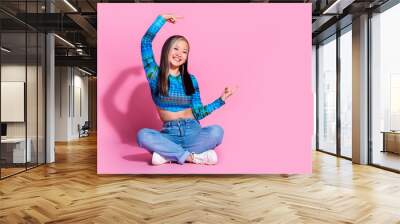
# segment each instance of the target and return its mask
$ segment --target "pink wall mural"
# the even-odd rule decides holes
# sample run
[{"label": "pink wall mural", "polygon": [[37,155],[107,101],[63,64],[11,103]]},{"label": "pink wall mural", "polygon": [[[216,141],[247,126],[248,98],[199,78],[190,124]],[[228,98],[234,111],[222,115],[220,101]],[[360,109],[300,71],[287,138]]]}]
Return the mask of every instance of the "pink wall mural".
[{"label": "pink wall mural", "polygon": [[[311,173],[311,162],[313,123],[313,102],[311,80],[311,4],[266,4],[262,3],[186,4],[98,4],[98,142],[98,174],[255,174],[278,173]],[[205,105],[220,96],[225,86],[233,86],[238,85],[238,89],[225,105],[200,122],[202,126],[217,124],[224,128],[224,140],[216,149],[220,161],[215,165],[202,165],[187,163],[183,165],[174,163],[155,166],[150,164],[151,154],[136,144],[136,132],[142,128],[160,129],[162,125],[153,102],[141,60],[140,49],[141,38],[157,16],[163,13],[172,13],[185,17],[174,24],[166,23],[154,39],[153,46],[156,61],[159,62],[162,45],[168,37],[177,34],[185,36],[190,43],[189,72],[195,75],[200,86],[202,100]]]}]

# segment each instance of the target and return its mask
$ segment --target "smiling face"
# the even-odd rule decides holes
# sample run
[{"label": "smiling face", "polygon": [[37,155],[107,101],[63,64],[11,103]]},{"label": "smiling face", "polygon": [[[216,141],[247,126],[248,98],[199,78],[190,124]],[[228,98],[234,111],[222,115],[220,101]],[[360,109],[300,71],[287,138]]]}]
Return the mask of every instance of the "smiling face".
[{"label": "smiling face", "polygon": [[176,68],[184,64],[186,61],[188,57],[189,48],[188,44],[185,40],[181,39],[177,39],[172,45],[172,46],[169,51],[168,57],[168,61],[171,68]]},{"label": "smiling face", "polygon": [[168,38],[164,43],[161,51],[159,76],[158,81],[159,91],[162,95],[167,96],[168,94],[169,79],[169,75],[182,75],[182,80],[185,82],[184,87],[187,94],[192,95],[194,91],[193,87],[188,70],[189,53],[190,49],[189,42],[184,36],[178,35],[173,35]]}]

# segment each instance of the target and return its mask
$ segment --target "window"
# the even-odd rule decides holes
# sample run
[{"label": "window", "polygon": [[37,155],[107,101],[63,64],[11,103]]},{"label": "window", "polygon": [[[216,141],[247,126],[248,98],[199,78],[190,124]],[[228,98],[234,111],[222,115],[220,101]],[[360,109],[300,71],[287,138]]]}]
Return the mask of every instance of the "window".
[{"label": "window", "polygon": [[400,43],[400,34],[398,31],[398,22],[400,19],[400,5],[397,5],[381,13],[373,15],[371,19],[371,63],[372,67],[371,76],[371,122],[372,151],[371,158],[373,164],[397,170],[400,170],[400,138],[400,134],[392,131],[400,131],[400,65],[399,61]]},{"label": "window", "polygon": [[340,129],[340,141],[341,145],[340,150],[342,156],[350,158],[352,157],[352,36],[351,25],[343,30],[340,39],[340,122],[341,120]]},{"label": "window", "polygon": [[318,50],[318,108],[319,106],[318,115],[318,149],[332,153],[336,153],[336,36],[333,36],[325,42],[319,45]]}]

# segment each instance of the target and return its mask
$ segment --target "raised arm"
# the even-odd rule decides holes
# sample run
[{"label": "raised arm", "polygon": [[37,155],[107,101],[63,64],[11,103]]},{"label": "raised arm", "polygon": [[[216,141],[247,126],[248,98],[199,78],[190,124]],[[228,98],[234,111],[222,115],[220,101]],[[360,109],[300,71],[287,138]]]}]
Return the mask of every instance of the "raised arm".
[{"label": "raised arm", "polygon": [[156,88],[157,84],[158,66],[154,58],[154,55],[152,47],[152,42],[155,37],[157,33],[162,27],[165,23],[166,21],[163,16],[159,15],[151,25],[146,32],[142,38],[141,43],[141,51],[142,61],[146,75],[146,77],[149,82],[151,89],[153,90]]},{"label": "raised arm", "polygon": [[192,102],[192,112],[196,120],[200,120],[212,113],[215,110],[219,108],[226,103],[222,100],[221,97],[218,98],[211,103],[207,105],[203,105],[201,101],[199,86],[199,85],[196,79],[192,74],[191,77],[195,91],[193,95]]}]

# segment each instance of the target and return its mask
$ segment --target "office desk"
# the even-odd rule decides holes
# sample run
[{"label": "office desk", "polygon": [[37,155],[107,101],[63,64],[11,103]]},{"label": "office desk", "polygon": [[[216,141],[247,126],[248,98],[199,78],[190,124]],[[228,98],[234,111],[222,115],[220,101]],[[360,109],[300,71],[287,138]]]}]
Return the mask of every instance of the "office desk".
[{"label": "office desk", "polygon": [[5,139],[1,139],[1,159],[6,161],[4,162],[7,163],[20,163],[31,162],[31,148],[32,142],[30,138],[27,138],[27,149],[25,154],[25,138],[7,138]]},{"label": "office desk", "polygon": [[390,152],[400,154],[400,132],[397,132],[388,131],[384,132],[380,132],[383,133],[383,151],[381,152]]}]

